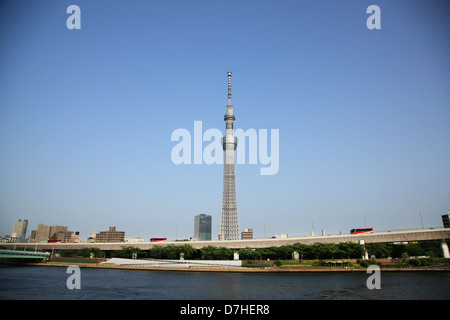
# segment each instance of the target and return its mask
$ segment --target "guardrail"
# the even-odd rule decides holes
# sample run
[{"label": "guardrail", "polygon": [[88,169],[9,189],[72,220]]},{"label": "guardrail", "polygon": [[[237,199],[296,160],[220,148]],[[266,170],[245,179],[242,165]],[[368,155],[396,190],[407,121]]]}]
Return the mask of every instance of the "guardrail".
[{"label": "guardrail", "polygon": [[[390,229],[382,230],[374,229],[372,233],[383,233],[396,232],[411,231],[430,230],[437,229],[441,229],[444,227],[440,226],[434,226],[436,227],[418,228],[414,228],[394,229]],[[289,234],[287,238],[277,238],[280,239],[298,238],[309,237],[320,237],[322,236],[321,232],[312,236],[311,234]],[[351,235],[349,231],[346,232],[334,233],[325,234],[325,237],[334,236],[344,236]],[[256,238],[252,238],[258,240],[277,239],[274,237],[260,237]]]},{"label": "guardrail", "polygon": [[28,258],[45,258],[50,256],[50,253],[48,252],[35,251],[17,250],[0,249],[0,257],[7,258],[21,257],[25,256]]},{"label": "guardrail", "polygon": [[153,259],[151,258],[141,259],[112,258],[100,264],[105,265],[114,264],[118,266],[127,267],[137,267],[160,268],[183,268],[200,267],[221,268],[219,267],[234,268],[241,267],[243,263],[239,260],[185,260],[163,259]]}]

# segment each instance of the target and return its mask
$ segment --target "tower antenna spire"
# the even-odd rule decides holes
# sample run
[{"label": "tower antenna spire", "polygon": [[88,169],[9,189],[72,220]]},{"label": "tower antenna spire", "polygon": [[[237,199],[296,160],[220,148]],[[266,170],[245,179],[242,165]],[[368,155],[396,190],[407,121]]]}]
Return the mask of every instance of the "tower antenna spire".
[{"label": "tower antenna spire", "polygon": [[228,105],[231,105],[231,80],[232,72],[227,72],[228,80]]}]

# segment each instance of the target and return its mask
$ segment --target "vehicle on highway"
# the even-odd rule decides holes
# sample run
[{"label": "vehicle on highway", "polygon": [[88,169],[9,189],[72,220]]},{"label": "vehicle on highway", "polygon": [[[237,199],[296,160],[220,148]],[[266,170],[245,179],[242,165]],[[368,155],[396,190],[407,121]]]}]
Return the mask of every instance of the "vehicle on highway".
[{"label": "vehicle on highway", "polygon": [[354,229],[351,229],[350,234],[358,234],[367,233],[371,233],[373,232],[373,228],[358,228]]}]

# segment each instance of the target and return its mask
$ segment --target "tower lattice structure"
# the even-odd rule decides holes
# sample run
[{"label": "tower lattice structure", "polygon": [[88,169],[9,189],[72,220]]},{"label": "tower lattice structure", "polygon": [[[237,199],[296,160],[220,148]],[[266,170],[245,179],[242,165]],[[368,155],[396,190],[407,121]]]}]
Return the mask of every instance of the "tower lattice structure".
[{"label": "tower lattice structure", "polygon": [[228,100],[227,111],[224,117],[224,121],[226,122],[226,131],[225,135],[222,139],[222,145],[224,152],[224,166],[223,189],[223,195],[221,221],[219,238],[223,240],[239,240],[239,227],[237,206],[236,191],[235,158],[235,153],[238,141],[234,134],[233,124],[236,116],[233,113],[233,107],[231,104],[231,77],[232,73],[228,71]]}]

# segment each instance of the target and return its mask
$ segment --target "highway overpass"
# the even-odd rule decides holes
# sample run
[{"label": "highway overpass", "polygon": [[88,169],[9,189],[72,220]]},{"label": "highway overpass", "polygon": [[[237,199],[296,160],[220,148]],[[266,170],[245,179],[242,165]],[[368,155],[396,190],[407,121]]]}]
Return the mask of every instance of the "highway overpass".
[{"label": "highway overpass", "polygon": [[[188,244],[197,249],[200,249],[205,246],[226,247],[231,249],[254,248],[264,248],[276,246],[290,245],[298,243],[304,244],[325,243],[334,243],[349,242],[360,243],[362,239],[365,243],[402,242],[433,240],[444,240],[450,239],[450,228],[442,228],[440,229],[426,229],[403,231],[384,232],[349,235],[316,236],[276,239],[227,240],[223,241],[216,240],[208,241],[188,241],[166,242],[133,242],[105,243],[34,243],[0,244],[0,246],[21,248],[25,247],[38,250],[48,250],[67,249],[78,250],[84,248],[97,248],[101,250],[119,250],[123,247],[131,246],[143,250],[147,250],[155,246],[179,245]],[[445,253],[445,240],[442,245]]]}]

